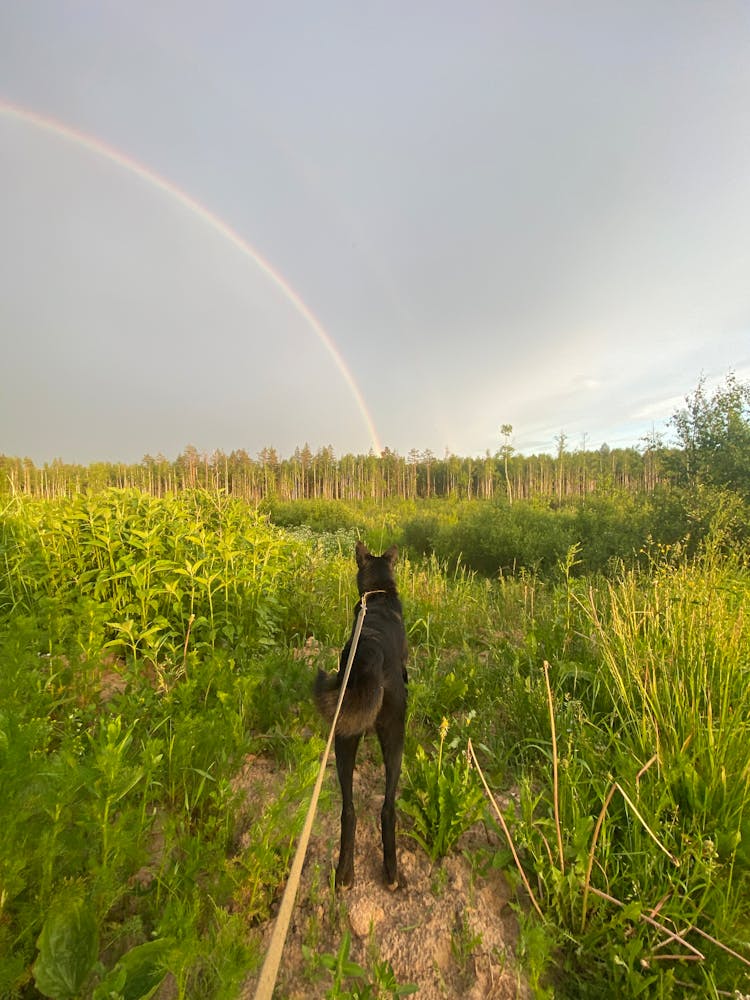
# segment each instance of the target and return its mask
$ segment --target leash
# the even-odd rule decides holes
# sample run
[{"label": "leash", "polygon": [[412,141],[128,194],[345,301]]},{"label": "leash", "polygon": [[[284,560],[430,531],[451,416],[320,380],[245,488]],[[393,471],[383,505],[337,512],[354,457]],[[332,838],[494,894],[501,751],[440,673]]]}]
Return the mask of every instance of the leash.
[{"label": "leash", "polygon": [[383,590],[374,590],[363,593],[360,599],[360,610],[355,626],[348,658],[327,742],[312,795],[305,822],[291,867],[274,928],[255,993],[255,1000],[271,1000],[293,909],[320,793],[340,711],[366,613],[367,598],[373,594],[387,592]]}]

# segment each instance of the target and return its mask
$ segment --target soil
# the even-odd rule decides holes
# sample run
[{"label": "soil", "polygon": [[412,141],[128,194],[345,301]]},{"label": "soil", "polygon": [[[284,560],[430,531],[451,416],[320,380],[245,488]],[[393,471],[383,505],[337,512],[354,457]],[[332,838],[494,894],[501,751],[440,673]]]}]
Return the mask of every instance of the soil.
[{"label": "soil", "polygon": [[[335,770],[330,764],[325,782],[333,791],[329,808],[319,813],[310,841],[274,996],[286,1000],[321,1000],[332,983],[331,975],[315,956],[338,953],[346,929],[352,938],[349,959],[370,970],[375,962],[390,963],[399,985],[416,984],[420,1000],[444,1000],[458,996],[468,1000],[521,1000],[532,996],[516,962],[517,920],[509,905],[511,894],[502,873],[491,869],[481,874],[476,858],[488,859],[499,843],[480,823],[465,834],[453,853],[433,865],[423,850],[402,830],[398,830],[399,888],[392,892],[384,885],[379,820],[384,778],[372,747],[361,747],[354,788],[358,821],[354,884],[350,890],[333,892],[329,879],[337,858],[339,830],[339,801]],[[267,792],[275,786],[268,760],[250,759],[238,780],[256,809],[259,790]],[[258,975],[248,977],[239,996],[252,1000]],[[269,942],[274,920],[261,927],[264,947]]]}]

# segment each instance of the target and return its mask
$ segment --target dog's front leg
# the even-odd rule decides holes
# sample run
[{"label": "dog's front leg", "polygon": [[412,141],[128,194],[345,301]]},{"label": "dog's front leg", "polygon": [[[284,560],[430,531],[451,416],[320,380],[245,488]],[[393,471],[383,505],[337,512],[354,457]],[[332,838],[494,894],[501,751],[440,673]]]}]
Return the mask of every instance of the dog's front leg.
[{"label": "dog's front leg", "polygon": [[345,737],[335,736],[336,765],[342,797],[340,853],[336,873],[336,886],[340,888],[348,888],[353,884],[354,870],[354,849],[356,825],[356,818],[353,800],[353,774],[357,750],[362,735]]}]

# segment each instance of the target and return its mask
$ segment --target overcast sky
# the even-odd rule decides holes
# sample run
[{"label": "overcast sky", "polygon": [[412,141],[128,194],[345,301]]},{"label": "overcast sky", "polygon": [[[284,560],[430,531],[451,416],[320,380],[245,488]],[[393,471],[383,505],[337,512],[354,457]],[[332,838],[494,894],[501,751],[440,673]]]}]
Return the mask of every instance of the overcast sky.
[{"label": "overcast sky", "polygon": [[552,451],[562,430],[570,448],[632,445],[653,428],[659,431],[700,378],[750,377],[750,6],[745,1],[519,2],[227,2],[23,0],[0,8],[0,453],[69,461],[138,460],[146,453],[175,457],[189,442],[204,451],[331,446],[338,455],[383,446],[477,455],[500,447],[499,425],[510,422],[519,451]]}]

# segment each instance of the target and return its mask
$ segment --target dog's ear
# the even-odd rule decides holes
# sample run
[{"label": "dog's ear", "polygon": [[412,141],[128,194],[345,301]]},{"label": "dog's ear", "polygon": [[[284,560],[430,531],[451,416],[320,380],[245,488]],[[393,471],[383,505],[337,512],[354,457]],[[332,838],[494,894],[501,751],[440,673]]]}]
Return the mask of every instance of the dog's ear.
[{"label": "dog's ear", "polygon": [[391,567],[396,563],[398,556],[398,547],[394,544],[382,555],[388,562]]},{"label": "dog's ear", "polygon": [[372,557],[364,542],[358,539],[355,549],[355,555],[357,564],[360,569],[363,568],[368,559]]}]

